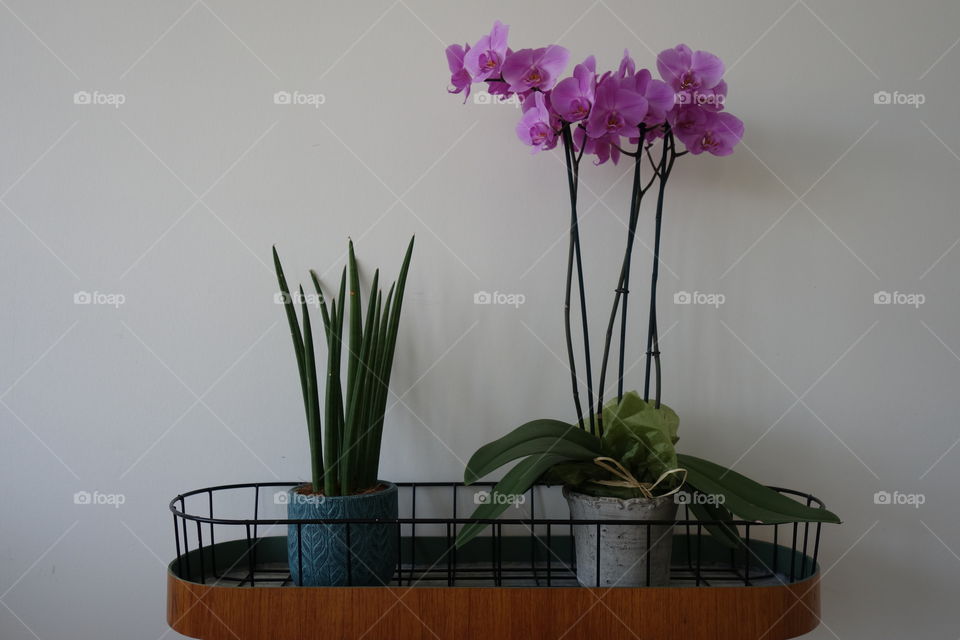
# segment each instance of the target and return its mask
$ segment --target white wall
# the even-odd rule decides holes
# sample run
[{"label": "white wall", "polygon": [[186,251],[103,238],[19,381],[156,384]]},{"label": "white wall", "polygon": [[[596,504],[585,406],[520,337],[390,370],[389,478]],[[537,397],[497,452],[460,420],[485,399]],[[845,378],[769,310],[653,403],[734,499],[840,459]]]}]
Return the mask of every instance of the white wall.
[{"label": "white wall", "polygon": [[[683,449],[729,464],[764,481],[821,495],[846,521],[823,538],[824,624],[814,638],[957,638],[960,614],[954,605],[960,533],[955,504],[959,448],[955,391],[960,375],[956,287],[960,256],[957,210],[960,5],[944,0],[905,3],[804,0],[664,3],[621,0],[475,3],[401,2],[5,2],[0,7],[0,308],[0,480],[5,488],[0,533],[0,635],[5,639],[159,638],[164,632],[164,564],[174,553],[166,501],[181,491],[223,482],[303,478],[309,472],[299,390],[282,312],[274,303],[269,245],[277,242],[290,274],[340,268],[347,235],[354,236],[366,275],[375,265],[395,274],[407,236],[418,234],[392,389],[406,396],[389,414],[382,476],[399,480],[455,479],[475,447],[533,416],[569,417],[572,409],[564,365],[561,312],[566,220],[563,170],[558,153],[531,157],[512,133],[518,111],[506,106],[466,105],[446,94],[445,44],[479,38],[496,17],[510,24],[515,47],[561,42],[578,59],[595,52],[602,66],[615,66],[624,47],[652,68],[656,51],[683,42],[715,52],[728,63],[729,108],[746,122],[745,142],[732,158],[683,157],[671,183],[664,237],[662,307],[665,400],[681,413]],[[614,184],[625,167],[585,168],[583,236],[595,330],[607,308],[623,237],[628,180]],[[476,290],[524,293],[527,303],[518,309],[473,305]],[[720,309],[670,304],[680,290],[724,293]],[[122,509],[73,505],[79,490],[124,494]],[[873,305],[878,290],[925,294],[921,308]],[[923,507],[874,505],[877,490],[925,494]],[[324,94],[322,107],[274,105],[278,90]],[[921,107],[873,104],[878,90],[924,94]],[[120,108],[72,103],[81,90],[124,94]],[[121,307],[73,304],[77,291],[123,294]],[[641,310],[649,256],[639,247],[633,310]],[[638,312],[628,360],[640,357]],[[640,220],[645,242],[652,236],[648,207]]]}]

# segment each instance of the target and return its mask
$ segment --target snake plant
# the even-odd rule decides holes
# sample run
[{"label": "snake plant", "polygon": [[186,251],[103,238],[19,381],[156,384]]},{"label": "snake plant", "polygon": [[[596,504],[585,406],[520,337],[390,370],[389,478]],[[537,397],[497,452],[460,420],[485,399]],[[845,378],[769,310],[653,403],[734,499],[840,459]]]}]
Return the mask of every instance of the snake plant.
[{"label": "snake plant", "polygon": [[[274,265],[292,337],[299,374],[309,438],[311,466],[311,490],[326,496],[350,495],[377,486],[384,417],[406,280],[414,243],[411,238],[397,279],[384,298],[379,285],[379,269],[374,273],[364,313],[362,308],[358,269],[352,239],[348,249],[348,262],[341,275],[337,297],[328,304],[318,274],[311,269],[310,275],[315,289],[327,347],[326,374],[323,378],[325,399],[321,411],[318,367],[308,306],[303,287],[299,286],[300,320],[275,245],[273,249]],[[346,359],[345,390],[342,366]]]}]

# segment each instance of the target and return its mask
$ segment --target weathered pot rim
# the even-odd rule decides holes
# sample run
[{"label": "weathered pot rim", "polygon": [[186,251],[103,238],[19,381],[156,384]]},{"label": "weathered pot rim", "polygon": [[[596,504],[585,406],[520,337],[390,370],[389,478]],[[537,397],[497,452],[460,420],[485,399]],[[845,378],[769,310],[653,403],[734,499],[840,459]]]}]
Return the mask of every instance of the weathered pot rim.
[{"label": "weathered pot rim", "polygon": [[328,496],[313,494],[303,494],[296,491],[301,487],[309,485],[305,483],[291,487],[287,492],[292,496],[296,496],[298,502],[316,503],[319,504],[330,502],[343,501],[350,501],[354,502],[366,499],[379,499],[399,492],[396,484],[387,480],[377,479],[378,485],[383,485],[385,488],[381,490],[367,493],[342,496]]},{"label": "weathered pot rim", "polygon": [[596,496],[577,491],[571,487],[565,485],[562,490],[563,498],[576,500],[582,502],[591,502],[605,504],[615,505],[623,509],[627,509],[635,505],[650,505],[661,506],[667,502],[672,502],[675,494],[660,496],[648,499],[644,497],[626,498],[620,498],[609,496]]}]

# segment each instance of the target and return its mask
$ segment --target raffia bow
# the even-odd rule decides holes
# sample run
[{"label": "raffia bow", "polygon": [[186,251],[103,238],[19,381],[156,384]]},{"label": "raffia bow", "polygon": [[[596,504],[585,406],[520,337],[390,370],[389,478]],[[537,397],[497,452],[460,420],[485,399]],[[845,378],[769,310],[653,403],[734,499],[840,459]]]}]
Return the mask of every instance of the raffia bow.
[{"label": "raffia bow", "polygon": [[[669,496],[679,491],[686,479],[687,469],[678,468],[665,471],[654,483],[646,483],[638,481],[620,462],[612,458],[600,456],[593,459],[594,463],[621,480],[592,480],[593,483],[608,486],[636,489],[647,499]],[[676,488],[659,496],[653,495],[653,491],[667,476],[683,473],[683,479]]]}]

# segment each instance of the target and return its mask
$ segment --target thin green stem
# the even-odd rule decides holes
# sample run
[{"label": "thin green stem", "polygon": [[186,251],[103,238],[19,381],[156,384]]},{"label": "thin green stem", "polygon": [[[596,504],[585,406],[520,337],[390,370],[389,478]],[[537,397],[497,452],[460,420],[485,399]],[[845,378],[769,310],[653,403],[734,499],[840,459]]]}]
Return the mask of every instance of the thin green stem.
[{"label": "thin green stem", "polygon": [[[628,237],[617,286],[615,292],[613,306],[608,321],[602,358],[598,391],[598,405],[601,411],[600,433],[603,434],[602,419],[603,395],[605,387],[605,380],[614,327],[621,298],[624,294],[626,281],[630,263],[629,257],[632,253],[635,234],[643,192],[640,188],[642,159],[639,154],[631,154],[635,156],[633,183],[631,193],[631,200],[628,221]],[[622,395],[622,379],[623,373],[621,364],[619,375],[621,389],[618,393],[618,402]],[[641,128],[641,146],[644,132]]]},{"label": "thin green stem", "polygon": [[656,298],[660,261],[659,257],[660,251],[663,209],[666,185],[676,159],[673,134],[668,125],[665,130],[660,166],[661,177],[659,185],[655,224],[655,236],[653,266],[651,274],[651,283],[648,326],[648,336],[645,369],[644,390],[644,400],[649,402],[649,391],[652,360],[656,366],[656,379],[655,406],[659,409],[661,393],[661,380],[659,342],[657,327],[657,313]]},{"label": "thin green stem", "polygon": [[568,173],[572,166],[571,195],[571,232],[574,241],[576,265],[578,278],[578,286],[584,349],[585,370],[588,400],[589,423],[591,433],[596,433],[597,426],[594,405],[592,370],[592,361],[589,336],[588,320],[582,262],[582,257],[577,206],[579,181],[579,159],[576,153],[569,125],[563,129],[564,145],[568,151],[567,155]]},{"label": "thin green stem", "polygon": [[[578,253],[577,248],[578,236],[575,232],[577,223],[576,204],[576,187],[575,183],[572,142],[569,130],[569,125],[564,124],[562,133],[571,203],[571,223],[565,288],[564,309],[564,320],[566,341],[573,396],[577,417],[578,424],[581,429],[585,429],[582,407],[580,399],[578,378],[576,372],[576,363],[572,340],[571,325],[571,297],[574,261]],[[580,279],[582,295],[582,271],[578,268]]]}]

